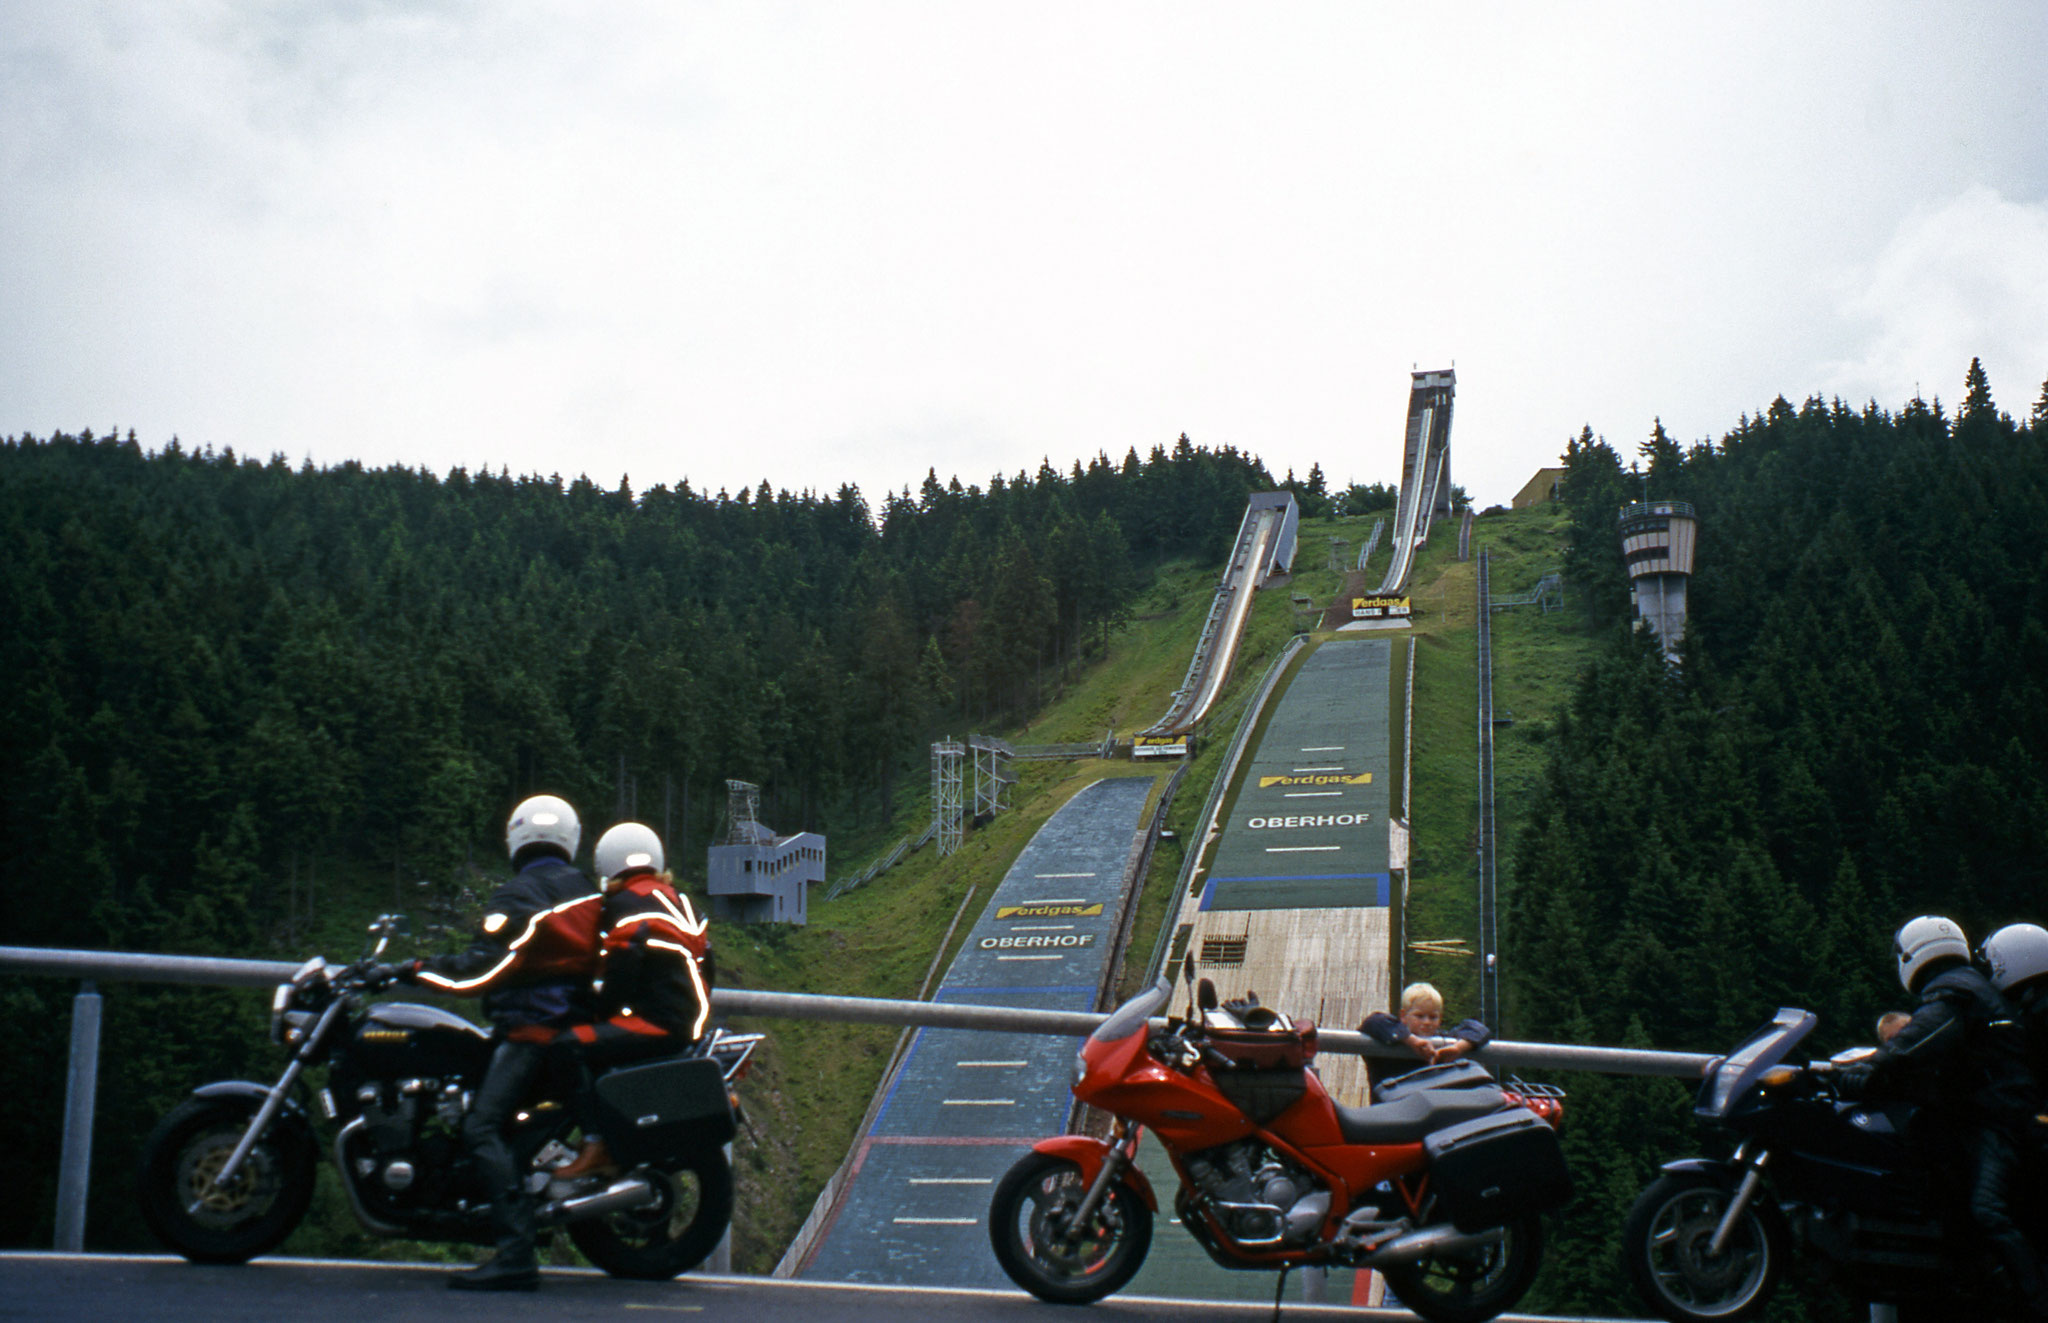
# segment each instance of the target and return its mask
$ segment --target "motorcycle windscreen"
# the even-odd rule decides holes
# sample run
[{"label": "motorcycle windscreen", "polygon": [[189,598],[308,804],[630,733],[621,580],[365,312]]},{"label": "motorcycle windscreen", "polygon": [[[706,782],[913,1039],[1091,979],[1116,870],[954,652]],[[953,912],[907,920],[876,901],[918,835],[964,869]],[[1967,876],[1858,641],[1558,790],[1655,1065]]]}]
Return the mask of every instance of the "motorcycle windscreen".
[{"label": "motorcycle windscreen", "polygon": [[723,1145],[737,1132],[720,1065],[707,1057],[681,1059],[673,1058],[611,1071],[599,1077],[595,1085],[600,1130],[616,1160],[627,1166],[668,1161],[704,1148]]}]

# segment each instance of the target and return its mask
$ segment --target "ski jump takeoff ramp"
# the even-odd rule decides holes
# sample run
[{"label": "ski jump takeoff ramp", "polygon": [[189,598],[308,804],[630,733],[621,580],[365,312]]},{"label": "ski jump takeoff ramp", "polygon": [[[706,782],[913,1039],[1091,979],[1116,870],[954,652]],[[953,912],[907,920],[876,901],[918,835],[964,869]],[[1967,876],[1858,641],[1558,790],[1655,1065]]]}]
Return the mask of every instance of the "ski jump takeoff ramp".
[{"label": "ski jump takeoff ramp", "polygon": [[1299,511],[1291,492],[1279,491],[1251,495],[1229,562],[1226,566],[1186,677],[1167,714],[1134,738],[1133,758],[1185,756],[1190,738],[1208,712],[1228,679],[1256,591],[1271,575],[1289,571],[1295,552]]},{"label": "ski jump takeoff ramp", "polygon": [[1397,595],[1406,587],[1415,551],[1425,544],[1433,518],[1452,513],[1449,443],[1456,373],[1447,369],[1413,373],[1405,439],[1402,479],[1395,517],[1391,562],[1374,595]]}]

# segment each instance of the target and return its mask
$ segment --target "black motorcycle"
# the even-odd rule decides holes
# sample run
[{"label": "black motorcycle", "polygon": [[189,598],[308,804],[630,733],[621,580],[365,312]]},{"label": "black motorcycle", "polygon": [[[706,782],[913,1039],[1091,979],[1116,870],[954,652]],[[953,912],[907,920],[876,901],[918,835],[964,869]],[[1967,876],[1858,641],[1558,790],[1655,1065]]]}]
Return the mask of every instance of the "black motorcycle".
[{"label": "black motorcycle", "polygon": [[[1906,1137],[1911,1108],[1845,1098],[1838,1068],[1857,1053],[1796,1065],[1785,1060],[1815,1026],[1816,1015],[1789,1007],[1708,1068],[1693,1111],[1705,1129],[1737,1141],[1727,1159],[1691,1158],[1671,1162],[1634,1203],[1624,1225],[1623,1251],[1630,1276],[1646,1303],[1666,1320],[1733,1323],[1761,1312],[1789,1264],[1796,1244],[1847,1295],[1862,1304],[1895,1304],[1902,1318],[2001,1318],[1985,1256],[1958,1219],[1941,1217],[1954,1198],[1944,1199],[1937,1176]],[[2026,1213],[2029,1233],[2040,1244],[2038,1213]]]},{"label": "black motorcycle", "polygon": [[[461,1125],[490,1059],[494,1043],[485,1030],[431,1005],[366,1000],[389,979],[389,967],[375,964],[403,917],[387,914],[370,927],[375,948],[353,964],[336,967],[315,956],[275,990],[270,1036],[293,1054],[275,1085],[231,1080],[204,1085],[162,1119],[144,1146],[138,1190],[145,1220],[162,1242],[194,1262],[241,1263],[274,1249],[297,1227],[310,1203],[320,1156],[330,1155],[352,1210],[367,1230],[388,1237],[487,1244],[495,1240],[484,1183],[461,1137]],[[734,1183],[723,1147],[736,1131],[736,1085],[762,1035],[711,1031],[687,1052],[607,1072],[595,1082],[607,1143],[621,1170],[615,1177],[550,1190],[550,1170],[573,1154],[571,1110],[559,1098],[535,1097],[517,1114],[507,1134],[539,1203],[539,1226],[561,1227],[590,1261],[615,1276],[664,1280],[697,1266],[714,1250],[730,1223]],[[325,1068],[317,1087],[306,1077]]]}]

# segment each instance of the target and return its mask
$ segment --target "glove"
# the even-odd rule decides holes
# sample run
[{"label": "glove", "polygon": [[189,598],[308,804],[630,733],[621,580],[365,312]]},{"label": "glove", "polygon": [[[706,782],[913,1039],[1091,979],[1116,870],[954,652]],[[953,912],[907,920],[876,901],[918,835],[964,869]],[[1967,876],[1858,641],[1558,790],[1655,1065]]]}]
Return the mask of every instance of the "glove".
[{"label": "glove", "polygon": [[1867,1093],[1874,1070],[1872,1063],[1857,1063],[1840,1067],[1835,1072],[1836,1089],[1839,1094],[1847,1098],[1859,1098]]}]

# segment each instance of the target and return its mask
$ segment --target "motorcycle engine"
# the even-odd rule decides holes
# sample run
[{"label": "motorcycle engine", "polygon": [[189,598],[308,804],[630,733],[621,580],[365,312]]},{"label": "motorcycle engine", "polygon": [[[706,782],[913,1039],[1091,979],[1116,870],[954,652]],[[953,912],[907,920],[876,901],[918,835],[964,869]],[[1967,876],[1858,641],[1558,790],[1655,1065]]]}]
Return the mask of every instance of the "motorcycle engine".
[{"label": "motorcycle engine", "polygon": [[1276,1155],[1255,1140],[1245,1140],[1189,1155],[1185,1166],[1200,1194],[1205,1197],[1223,1228],[1236,1241],[1246,1246],[1297,1245],[1313,1241],[1330,1207],[1330,1192],[1314,1175]]}]

